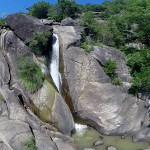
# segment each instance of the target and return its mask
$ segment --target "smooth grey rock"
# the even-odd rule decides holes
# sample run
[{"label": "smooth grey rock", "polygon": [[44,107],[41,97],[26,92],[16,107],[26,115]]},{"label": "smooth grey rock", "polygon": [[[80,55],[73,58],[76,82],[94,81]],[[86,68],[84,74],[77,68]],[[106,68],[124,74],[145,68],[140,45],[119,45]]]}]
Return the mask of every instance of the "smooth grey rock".
[{"label": "smooth grey rock", "polygon": [[70,110],[64,100],[60,95],[56,93],[55,96],[55,100],[56,98],[53,109],[52,110],[52,122],[54,122],[55,123],[56,121],[58,129],[64,133],[64,134],[68,134],[70,135],[72,130],[75,128],[74,121],[74,120],[70,111]]},{"label": "smooth grey rock", "polygon": [[[8,113],[7,106],[5,100],[3,99],[4,100],[0,100],[0,121],[8,120],[8,116],[9,118]],[[1,94],[0,93],[0,95],[1,95]]]},{"label": "smooth grey rock", "polygon": [[150,150],[150,146],[149,148],[143,149],[146,150]]},{"label": "smooth grey rock", "polygon": [[104,142],[100,140],[101,141],[96,141],[94,144],[94,146],[97,146],[105,144],[104,143]]},{"label": "smooth grey rock", "polygon": [[120,51],[110,47],[106,46],[104,46],[101,48],[97,46],[94,46],[94,51],[93,51],[89,54],[94,58],[103,66],[105,66],[106,62],[110,59],[111,60],[113,60],[117,62],[117,72],[118,76],[122,79],[123,82],[130,82],[131,80],[132,79],[127,66],[126,64],[126,60],[124,54]]},{"label": "smooth grey rock", "polygon": [[38,19],[30,16],[28,16],[21,14],[10,14],[12,15],[8,15],[8,17],[6,19],[6,23],[14,32],[19,38],[27,43],[28,42],[33,38],[33,33],[36,32],[46,32],[50,31],[50,32],[52,31],[52,27],[45,25]]},{"label": "smooth grey rock", "polygon": [[80,45],[80,41],[82,38],[82,36],[81,35],[84,30],[84,28],[82,27],[64,26],[53,26],[54,32],[55,33],[59,35],[61,42],[63,45],[63,47],[61,47],[65,50],[64,51],[69,47],[74,45],[78,45],[78,46]]},{"label": "smooth grey rock", "polygon": [[0,149],[3,150],[11,150],[6,144],[1,141],[0,144]]},{"label": "smooth grey rock", "polygon": [[5,46],[5,52],[10,53],[12,56],[13,54],[17,57],[21,57],[26,56],[31,57],[33,54],[30,49],[30,48],[26,46],[23,42],[24,41],[22,41],[14,34],[15,33],[11,31],[7,31],[7,33],[5,35],[5,42],[4,40],[5,44],[4,42]]},{"label": "smooth grey rock", "polygon": [[51,84],[46,80],[45,80],[42,87],[36,92],[37,93],[32,94],[31,98],[36,106],[37,106],[38,110],[38,114],[37,115],[43,120],[47,122],[52,122],[56,127],[57,128],[62,132],[70,135],[72,130],[74,129],[74,121],[71,113],[70,110],[65,102],[65,101],[62,97]]},{"label": "smooth grey rock", "polygon": [[0,137],[3,142],[11,149],[19,150],[23,148],[24,144],[28,139],[32,137],[32,134],[30,129],[28,125],[25,123],[18,120],[6,120],[8,121],[4,121],[0,122]]},{"label": "smooth grey rock", "polygon": [[3,54],[2,53],[1,51],[0,53],[0,86],[2,86],[2,84],[6,84],[9,83],[10,80],[9,67],[5,58]]},{"label": "smooth grey rock", "polygon": [[94,150],[96,149],[90,148],[85,148],[82,150]]},{"label": "smooth grey rock", "polygon": [[145,141],[149,142],[150,140],[150,128],[149,128],[145,126],[146,127],[144,127],[139,131],[141,132],[139,132],[133,136],[133,139],[135,142],[140,141]]},{"label": "smooth grey rock", "polygon": [[72,143],[68,143],[62,140],[57,138],[53,138],[53,141],[56,143],[58,150],[76,150],[76,149],[73,145]]},{"label": "smooth grey rock", "polygon": [[72,18],[68,17],[62,20],[60,25],[63,26],[74,26],[75,24],[74,20]]},{"label": "smooth grey rock", "polygon": [[57,148],[55,144],[51,139],[50,137],[44,134],[37,130],[33,130],[34,136],[35,136],[36,144],[37,149],[42,150],[57,150]]},{"label": "smooth grey rock", "polygon": [[115,133],[113,134],[133,133],[137,133],[141,128],[141,122],[148,125],[146,121],[144,120],[148,120],[147,110],[145,108],[146,103],[144,101],[140,100],[133,96],[126,93],[119,87],[117,87],[109,83],[101,84],[103,83],[94,82],[92,84],[92,82],[87,85],[78,99],[77,106],[78,110],[78,114],[83,118],[89,121],[95,128],[101,132],[106,134],[110,134]]},{"label": "smooth grey rock", "polygon": [[118,150],[113,146],[111,146],[106,149],[108,150]]},{"label": "smooth grey rock", "polygon": [[76,104],[78,100],[78,98],[84,89],[86,85],[90,82],[100,82],[102,83],[109,82],[109,79],[105,74],[102,68],[97,61],[85,53],[83,49],[76,47],[71,47],[64,51],[64,58],[63,56],[64,62],[64,70],[66,78],[68,82],[70,94],[75,108],[76,110]]}]

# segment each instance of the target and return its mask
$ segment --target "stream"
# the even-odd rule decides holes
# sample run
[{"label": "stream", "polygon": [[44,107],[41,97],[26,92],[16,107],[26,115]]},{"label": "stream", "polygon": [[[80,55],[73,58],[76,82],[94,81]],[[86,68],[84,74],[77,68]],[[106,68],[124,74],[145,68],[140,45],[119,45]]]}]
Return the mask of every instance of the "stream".
[{"label": "stream", "polygon": [[[128,136],[124,138],[122,138],[119,136],[109,136],[103,135],[91,127],[90,127],[83,123],[76,122],[75,125],[76,132],[74,134],[73,132],[72,138],[73,138],[75,142],[75,146],[77,147],[77,150],[82,150],[85,148],[92,148],[95,150],[107,150],[108,145],[109,146],[113,146],[117,148],[117,150],[143,150],[148,147],[150,146],[150,144],[146,142],[133,142],[131,136]],[[58,91],[61,92],[61,76],[59,70],[59,41],[58,36],[57,34],[53,34],[53,45],[51,56],[50,69],[50,73],[54,83]],[[102,145],[97,146],[93,146],[96,141],[103,141],[104,144]]]}]

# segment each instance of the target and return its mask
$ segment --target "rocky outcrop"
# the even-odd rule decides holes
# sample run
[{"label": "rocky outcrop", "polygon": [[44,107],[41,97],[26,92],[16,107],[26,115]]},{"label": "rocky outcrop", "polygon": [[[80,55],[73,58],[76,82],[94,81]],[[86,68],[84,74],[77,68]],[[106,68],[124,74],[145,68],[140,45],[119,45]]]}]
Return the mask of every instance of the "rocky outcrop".
[{"label": "rocky outcrop", "polygon": [[[13,149],[17,150],[24,149],[25,145],[24,143],[28,142],[31,138],[35,138],[35,143],[37,148],[41,150],[46,150],[49,148],[55,150],[59,149],[56,144],[51,138],[56,138],[60,139],[63,144],[65,140],[65,145],[69,147],[73,141],[71,137],[65,135],[58,131],[55,127],[40,120],[32,111],[34,111],[32,105],[33,107],[34,98],[30,95],[28,91],[26,91],[22,83],[18,78],[18,71],[17,62],[18,58],[23,57],[27,57],[32,60],[38,61],[28,47],[11,31],[7,31],[3,32],[0,32],[2,36],[0,46],[1,47],[0,52],[0,110],[0,124],[1,144],[4,149],[8,149],[12,150]],[[72,116],[68,107],[65,103],[64,99],[60,96],[56,90],[51,91],[51,93],[47,93],[48,96],[45,102],[45,105],[50,103],[50,99],[53,99],[53,104],[49,106],[52,108],[50,113],[51,117],[50,119],[53,121],[53,125],[57,125],[57,127],[61,129],[58,130],[66,134],[70,134],[71,130],[74,128],[74,122]],[[49,116],[49,112],[44,111],[44,114],[48,113],[47,116]],[[37,99],[37,103],[34,104],[39,104],[39,99]],[[40,98],[40,94],[38,94],[39,95],[35,98]],[[42,100],[41,105],[44,104]],[[53,98],[54,94],[54,100]]]},{"label": "rocky outcrop", "polygon": [[131,133],[135,133],[139,131],[141,127],[141,123],[148,119],[148,115],[145,119],[145,113],[146,115],[147,111],[144,107],[146,103],[142,101],[137,99],[131,95],[129,95],[123,91],[120,87],[117,87],[108,83],[102,84],[97,82],[93,82],[88,84],[78,99],[78,103],[77,105],[78,111],[80,116],[85,119],[90,121],[95,124],[96,129],[106,134],[112,134]]},{"label": "rocky outcrop", "polygon": [[52,31],[52,27],[50,26],[44,25],[39,19],[29,16],[28,16],[21,14],[11,14],[13,15],[9,15],[6,19],[6,23],[8,27],[9,26],[19,38],[27,43],[29,41],[33,38],[34,31],[35,32],[46,32],[50,31],[50,32]]},{"label": "rocky outcrop", "polygon": [[109,59],[117,62],[117,70],[116,70],[118,75],[122,80],[124,82],[128,82],[128,84],[131,80],[131,77],[127,66],[126,64],[126,60],[124,54],[118,50],[114,49],[110,47],[106,46],[101,47],[101,48],[97,46],[94,46],[94,51],[93,51],[89,54],[94,58],[103,66],[105,66],[106,63]]},{"label": "rocky outcrop", "polygon": [[37,92],[32,95],[31,98],[38,109],[36,113],[40,118],[46,122],[49,122],[53,124],[61,131],[65,134],[70,134],[71,132],[74,128],[74,121],[69,109],[65,102],[65,101],[62,97],[46,79],[43,84],[43,87]]},{"label": "rocky outcrop", "polygon": [[[77,44],[81,38],[81,32],[76,32],[77,28],[72,27],[68,26],[60,27],[54,26],[54,30],[59,36],[61,40],[62,44],[62,49],[64,64],[64,73],[68,83],[70,95],[71,96],[75,111],[82,118],[86,120],[93,126],[98,130],[106,134],[133,134],[137,133],[141,130],[141,126],[146,126],[147,131],[148,130],[147,126],[149,125],[148,118],[148,112],[145,107],[146,103],[135,97],[128,94],[120,87],[115,86],[111,84],[109,79],[104,72],[102,66],[104,66],[108,59],[112,59],[118,62],[118,68],[117,72],[124,82],[129,82],[131,78],[127,67],[125,63],[125,58],[123,54],[111,48],[107,47],[100,48],[96,47],[94,52],[89,55],[85,53],[83,49],[79,48]],[[142,138],[146,137],[148,135],[144,135]]]},{"label": "rocky outcrop", "polygon": [[66,19],[62,20],[60,25],[63,26],[74,26],[75,24],[74,20],[72,18],[68,17],[69,18],[64,18]]}]

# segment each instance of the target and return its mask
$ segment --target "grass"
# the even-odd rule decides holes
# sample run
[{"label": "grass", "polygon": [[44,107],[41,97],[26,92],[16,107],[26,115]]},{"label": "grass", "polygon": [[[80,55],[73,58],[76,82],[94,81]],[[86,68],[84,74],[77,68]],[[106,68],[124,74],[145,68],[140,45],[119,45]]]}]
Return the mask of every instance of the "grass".
[{"label": "grass", "polygon": [[35,138],[33,137],[31,138],[27,141],[24,143],[25,149],[23,150],[36,150],[36,147]]},{"label": "grass", "polygon": [[44,78],[43,74],[39,66],[31,60],[30,60],[27,58],[20,58],[18,61],[18,67],[19,69],[18,74],[19,78],[23,83],[25,87],[30,93],[34,93],[35,92],[42,86],[44,79]]}]

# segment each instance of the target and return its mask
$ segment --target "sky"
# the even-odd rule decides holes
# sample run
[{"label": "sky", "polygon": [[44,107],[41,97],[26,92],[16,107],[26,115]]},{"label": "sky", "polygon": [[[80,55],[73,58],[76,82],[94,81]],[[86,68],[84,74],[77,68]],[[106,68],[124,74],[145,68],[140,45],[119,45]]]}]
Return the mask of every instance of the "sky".
[{"label": "sky", "polygon": [[[30,7],[31,6],[35,3],[43,0],[0,0],[0,17],[2,17],[12,13],[21,12],[26,12],[26,8]],[[99,4],[103,2],[105,0],[76,0],[77,3],[82,4],[90,3],[95,4]],[[46,1],[53,4],[57,2],[57,0],[44,0]]]}]

